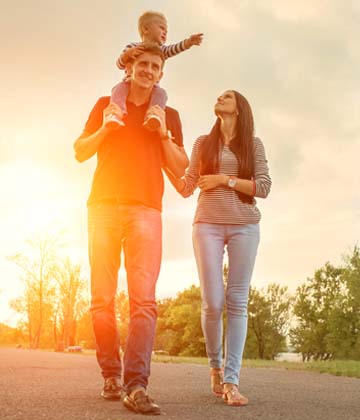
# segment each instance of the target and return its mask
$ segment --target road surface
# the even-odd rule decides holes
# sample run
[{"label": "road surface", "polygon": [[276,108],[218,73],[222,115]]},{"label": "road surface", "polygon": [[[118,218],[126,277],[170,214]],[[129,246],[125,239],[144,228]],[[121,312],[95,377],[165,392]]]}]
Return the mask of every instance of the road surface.
[{"label": "road surface", "polygon": [[220,420],[240,419],[245,420],[259,419],[274,420],[360,420],[360,379],[331,376],[333,375],[278,369],[243,369],[241,392],[249,397],[250,403],[247,407],[229,407],[209,392],[209,376],[207,367],[199,365],[153,363],[149,392],[163,409],[162,416],[143,416],[127,411],[120,402],[104,401],[100,396],[102,381],[94,356],[14,349],[0,349],[0,420],[131,420],[143,418],[149,419]]}]

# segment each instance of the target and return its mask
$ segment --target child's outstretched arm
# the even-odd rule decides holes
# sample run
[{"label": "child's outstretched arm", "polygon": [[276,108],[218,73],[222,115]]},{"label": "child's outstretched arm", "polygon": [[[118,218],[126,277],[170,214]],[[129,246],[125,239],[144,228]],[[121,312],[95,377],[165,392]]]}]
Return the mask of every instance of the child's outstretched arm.
[{"label": "child's outstretched arm", "polygon": [[189,37],[190,38],[185,39],[185,45],[187,49],[188,49],[195,45],[200,46],[202,42],[203,37],[203,33],[197,33],[199,34],[194,34]]},{"label": "child's outstretched arm", "polygon": [[165,59],[172,57],[190,48],[195,45],[200,45],[202,41],[203,37],[203,33],[197,33],[199,34],[194,34],[178,43],[165,46],[162,46],[163,51],[164,53]]},{"label": "child's outstretched arm", "polygon": [[116,62],[117,67],[122,70],[125,69],[126,65],[130,60],[134,59],[138,56],[143,52],[143,48],[141,43],[131,43],[127,45],[126,45]]}]

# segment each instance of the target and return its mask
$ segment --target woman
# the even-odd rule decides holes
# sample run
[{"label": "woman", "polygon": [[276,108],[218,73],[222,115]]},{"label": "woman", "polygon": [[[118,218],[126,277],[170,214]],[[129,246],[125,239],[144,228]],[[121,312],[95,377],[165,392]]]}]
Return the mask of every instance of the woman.
[{"label": "woman", "polygon": [[[248,404],[248,399],[240,393],[238,387],[240,370],[247,329],[247,307],[249,288],[259,241],[259,223],[261,215],[256,205],[254,197],[267,198],[271,185],[263,144],[259,138],[254,137],[254,126],[252,112],[248,102],[239,92],[228,90],[219,96],[215,105],[216,122],[209,135],[198,138],[194,144],[190,164],[184,178],[176,179],[170,175],[171,180],[179,193],[186,197],[192,194],[197,187],[201,189],[194,220],[193,233],[193,246],[200,280],[202,299],[202,327],[206,342],[206,348],[210,366],[211,387],[214,394],[222,397],[228,405],[239,406]],[[226,301],[227,321],[227,329],[225,337],[225,351],[224,370],[222,370],[222,318],[224,303]],[[223,256],[225,247],[228,253],[228,277],[224,291],[223,274]]]}]

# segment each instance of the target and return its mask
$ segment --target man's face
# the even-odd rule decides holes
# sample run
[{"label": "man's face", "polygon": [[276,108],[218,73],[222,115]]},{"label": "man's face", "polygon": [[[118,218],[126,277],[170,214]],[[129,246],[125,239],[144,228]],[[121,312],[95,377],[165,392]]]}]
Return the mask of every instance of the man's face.
[{"label": "man's face", "polygon": [[146,89],[152,89],[155,84],[161,79],[162,75],[162,67],[163,63],[161,57],[157,55],[153,54],[149,52],[145,52],[137,57],[135,61],[131,65],[130,69],[131,75],[131,81],[141,88]]}]

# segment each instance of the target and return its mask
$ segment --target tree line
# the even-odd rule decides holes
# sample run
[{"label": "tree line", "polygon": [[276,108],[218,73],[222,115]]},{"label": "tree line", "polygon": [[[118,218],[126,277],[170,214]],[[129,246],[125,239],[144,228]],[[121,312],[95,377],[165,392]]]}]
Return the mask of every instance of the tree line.
[{"label": "tree line", "polygon": [[[328,262],[297,288],[292,296],[287,288],[274,283],[263,289],[251,288],[248,305],[248,332],[244,358],[274,359],[278,353],[289,349],[302,354],[303,360],[360,359],[360,248],[356,246],[344,259],[341,265],[335,266]],[[10,258],[19,268],[24,287],[21,295],[11,302],[11,306],[21,317],[15,329],[0,323],[0,344],[12,345],[16,343],[33,349],[44,348],[62,351],[70,346],[79,345],[85,348],[95,348],[88,297],[88,281],[82,273],[80,266],[71,262],[70,258],[62,258],[57,254],[58,240],[53,237],[38,237],[29,242],[29,252],[15,255]],[[158,301],[158,319],[155,344],[155,350],[171,355],[190,356],[205,356],[205,346],[201,328],[201,299],[200,288],[194,285],[173,297]],[[116,295],[117,320],[122,348],[126,347],[127,326],[129,318],[129,301],[126,293],[122,291]],[[224,265],[224,288],[227,280],[227,267]],[[226,325],[226,312],[223,319]]]}]

